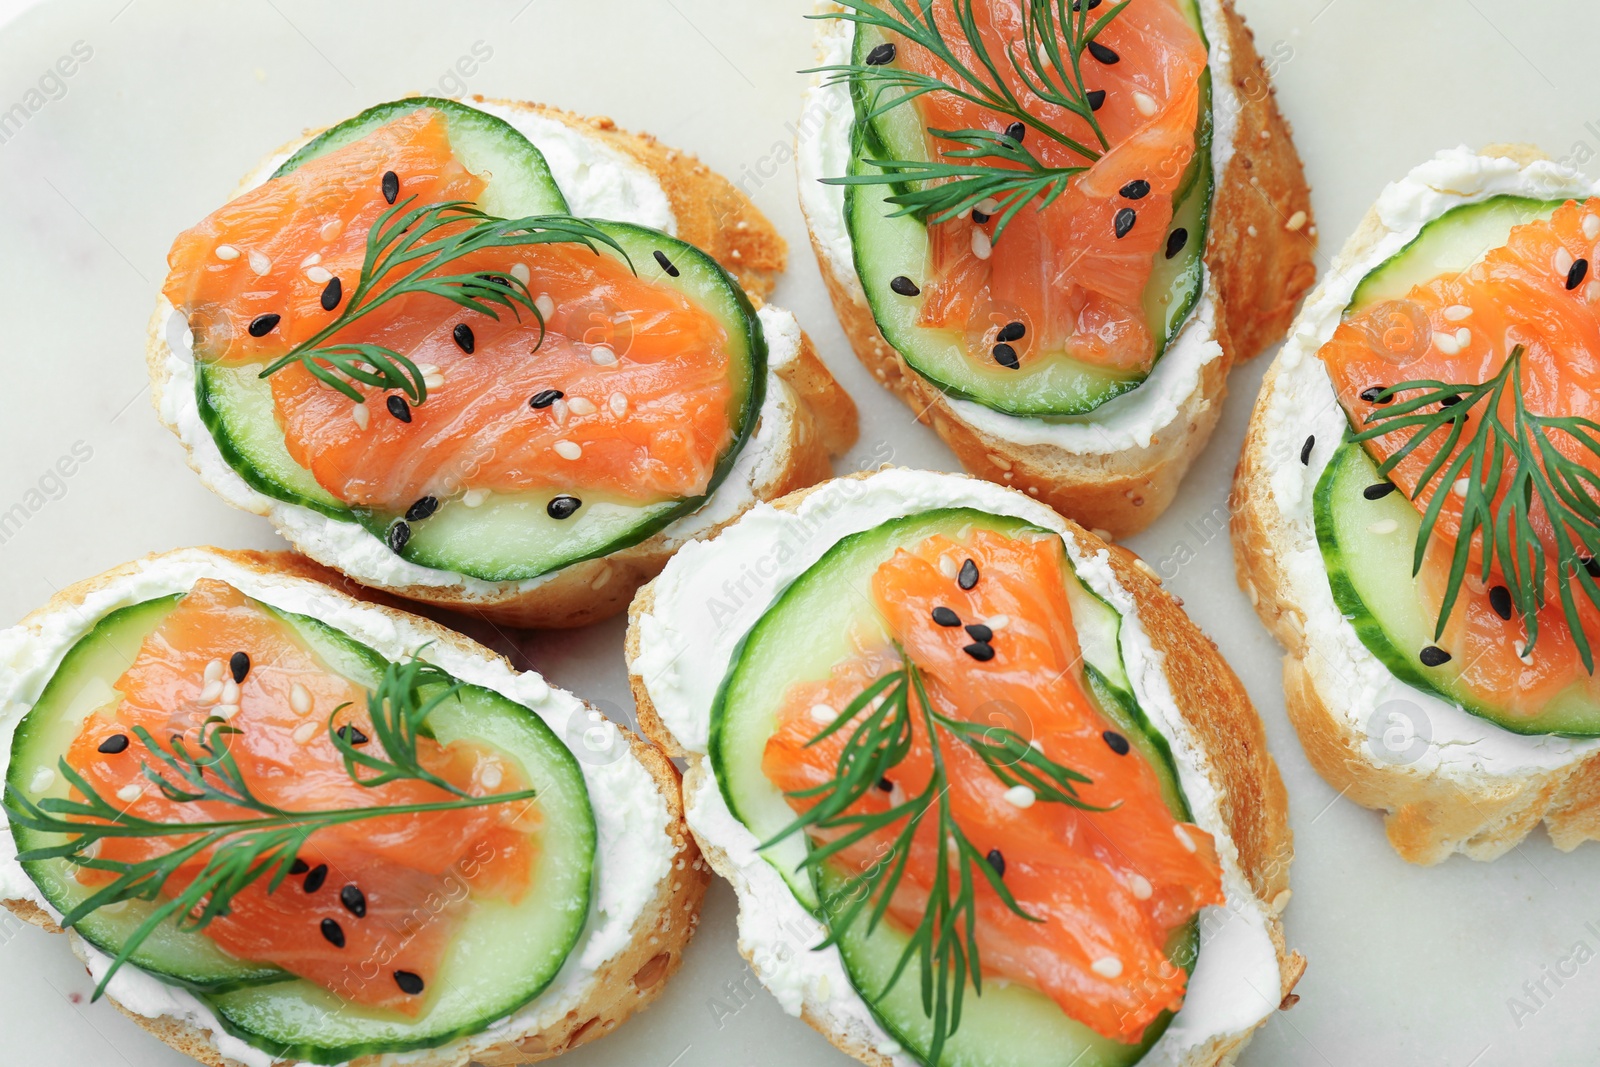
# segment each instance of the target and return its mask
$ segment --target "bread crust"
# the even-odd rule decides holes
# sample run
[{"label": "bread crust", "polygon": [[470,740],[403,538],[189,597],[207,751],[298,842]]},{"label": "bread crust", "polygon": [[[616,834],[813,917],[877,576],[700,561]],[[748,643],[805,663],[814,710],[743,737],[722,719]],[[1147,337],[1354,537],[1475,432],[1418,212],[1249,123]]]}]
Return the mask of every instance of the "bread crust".
[{"label": "bread crust", "polygon": [[[1165,657],[1164,671],[1175,698],[1207,758],[1222,815],[1237,850],[1240,866],[1256,899],[1264,905],[1278,958],[1283,1009],[1295,1003],[1291,993],[1307,965],[1303,956],[1287,947],[1280,917],[1289,900],[1289,868],[1293,855],[1292,833],[1288,825],[1287,796],[1277,765],[1268,749],[1262,724],[1244,687],[1216,647],[1163,588],[1153,570],[1129,549],[1109,543],[1068,519],[1075,544],[1087,554],[1107,548],[1114,577],[1134,598],[1139,618],[1155,649]],[[685,750],[660,717],[643,678],[629,669],[640,732],[672,756],[686,760],[685,796],[694,796],[702,775],[712,774],[707,757]],[[892,1067],[892,1061],[869,1047],[859,1036],[834,1031],[826,1020],[805,1009],[801,1017],[840,1050],[873,1067]],[[630,607],[625,649],[630,666],[640,652],[640,619],[653,611],[656,591],[653,582],[641,588]],[[1197,1051],[1182,1067],[1212,1067],[1230,1062],[1249,1040],[1250,1032]],[[723,848],[696,837],[710,867],[731,881],[736,868]],[[793,511],[819,484],[772,502],[778,510]],[[752,952],[740,948],[759,978],[761,972]],[[848,478],[871,477],[865,472]]]},{"label": "bread crust", "polygon": [[[759,308],[786,265],[787,245],[772,224],[743,193],[692,155],[664,146],[651,135],[626,132],[607,117],[587,117],[545,105],[476,96],[472,99],[554,119],[627,155],[649,171],[662,186],[677,220],[679,238],[709,253],[738,280]],[[570,565],[534,588],[518,591],[509,586],[488,594],[450,586],[388,585],[381,588],[399,597],[477,615],[496,623],[517,627],[568,628],[586,625],[623,611],[636,589],[660,570],[679,543],[663,532],[607,556]],[[859,430],[855,404],[819,358],[809,336],[802,331],[798,356],[770,369],[797,400],[786,437],[777,443],[777,475],[755,489],[759,498],[768,500],[832,475],[831,459],[853,446]],[[152,382],[152,401],[159,415],[169,377],[166,368],[165,324],[159,308],[147,328],[146,363]],[[276,151],[278,155],[321,131],[310,130]],[[203,469],[186,445],[188,464],[199,474]]]},{"label": "bread crust", "polygon": [[[598,970],[588,995],[554,1025],[542,1031],[520,1034],[487,1044],[477,1044],[471,1036],[447,1042],[416,1061],[421,1067],[462,1067],[470,1061],[488,1067],[532,1063],[575,1048],[605,1034],[651,1003],[681,965],[684,948],[698,926],[700,906],[711,874],[685,824],[679,772],[660,750],[619,724],[616,729],[627,740],[631,756],[649,772],[669,811],[667,830],[674,851],[668,872],[635,924],[628,945]],[[150,1019],[107,997],[119,1011],[175,1049],[211,1067],[244,1067],[218,1051],[209,1031],[168,1015]],[[296,553],[211,549],[204,550],[256,573],[289,576],[328,585],[339,596],[350,585],[344,577]],[[156,553],[67,587],[21,621],[18,626],[33,626],[50,614],[76,609],[92,592],[164,555]],[[409,628],[420,629],[430,642],[471,650],[512,667],[508,661],[449,628],[364,596],[366,606]],[[30,900],[7,899],[0,904],[25,921],[53,933],[63,932],[45,911]],[[382,1067],[383,1055],[368,1055],[350,1061],[350,1067]],[[74,953],[85,956],[83,942],[72,937]]]},{"label": "bread crust", "polygon": [[1192,461],[1204,447],[1220,415],[1228,369],[1282,339],[1299,299],[1315,280],[1315,226],[1302,166],[1252,35],[1230,0],[1222,0],[1226,48],[1231,55],[1230,78],[1240,106],[1232,156],[1216,185],[1205,260],[1217,307],[1216,336],[1224,355],[1207,363],[1173,420],[1158,431],[1148,446],[1107,453],[1072,452],[1054,445],[1023,445],[965,423],[941,390],[912,369],[880,333],[855,274],[840,276],[824,250],[815,221],[808,218],[813,248],[840,323],[859,360],[947,443],[968,473],[1022,490],[1088,527],[1122,538],[1143,530],[1167,508]]},{"label": "bread crust", "polygon": [[[1263,621],[1285,649],[1283,673],[1287,711],[1312,766],[1340,794],[1365,807],[1384,811],[1387,839],[1404,860],[1418,864],[1435,864],[1458,852],[1477,860],[1493,860],[1513,848],[1543,820],[1556,847],[1569,851],[1585,840],[1600,840],[1600,753],[1556,768],[1513,775],[1467,777],[1427,772],[1403,763],[1378,763],[1369,756],[1369,736],[1336,709],[1343,703],[1317,684],[1316,651],[1306,637],[1304,608],[1297,602],[1284,563],[1292,534],[1273,494],[1265,418],[1281,370],[1276,362],[1266,373],[1250,422],[1230,496],[1231,529],[1238,581]],[[1336,261],[1330,276],[1344,273],[1388,232],[1373,208],[1368,212]],[[1523,165],[1548,157],[1530,145],[1490,145],[1482,153],[1513,159]]]}]

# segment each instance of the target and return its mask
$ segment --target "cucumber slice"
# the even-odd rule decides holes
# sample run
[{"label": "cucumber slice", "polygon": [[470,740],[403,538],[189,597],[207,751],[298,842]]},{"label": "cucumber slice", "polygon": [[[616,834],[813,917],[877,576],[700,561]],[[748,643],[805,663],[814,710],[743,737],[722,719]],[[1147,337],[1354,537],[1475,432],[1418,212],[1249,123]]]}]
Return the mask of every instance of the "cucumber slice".
[{"label": "cucumber slice", "polygon": [[[1148,373],[1119,371],[1076,360],[1065,350],[1032,362],[1027,370],[1010,370],[970,354],[965,330],[923,327],[919,322],[925,296],[906,297],[893,291],[891,281],[901,276],[920,281],[932,271],[927,225],[910,216],[894,216],[899,208],[887,201],[908,184],[845,186],[845,216],[853,247],[856,270],[881,333],[913,369],[950,395],[973,401],[1005,413],[1054,421],[1084,414],[1143,383]],[[1188,240],[1171,259],[1158,251],[1143,300],[1147,324],[1156,342],[1153,362],[1162,356],[1197,304],[1204,285],[1203,256],[1213,190],[1211,79],[1209,67],[1200,77],[1201,98],[1195,152],[1179,186],[1169,233],[1184,228]],[[913,105],[897,107],[866,121],[871,106],[859,84],[853,90],[856,118],[850,175],[880,173],[872,161],[884,159],[930,160],[935,149]],[[852,60],[859,65],[873,48],[889,40],[879,28],[857,23]],[[1205,40],[1199,10],[1190,0],[1181,0],[1180,8]]]},{"label": "cucumber slice", "polygon": [[[785,693],[794,682],[826,678],[835,664],[855,653],[854,636],[884,627],[872,605],[870,581],[878,566],[895,552],[941,532],[958,540],[974,527],[1013,536],[1058,536],[1023,520],[955,507],[915,514],[842,539],[779,595],[743,640],[712,709],[708,754],[729,810],[761,841],[769,840],[792,821],[793,813],[782,793],[761,771],[761,759]],[[1153,1023],[1140,1047],[1108,1041],[1066,1016],[1048,997],[1022,987],[991,983],[964,1003],[962,1024],[940,1060],[945,1067],[975,1067],[1002,1062],[1016,1067],[1133,1064],[1171,1021],[1167,1015]],[[1152,727],[1133,695],[1119,651],[1120,615],[1064,567],[1062,574],[1092,691],[1100,705],[1156,771],[1173,814],[1187,820],[1188,810],[1167,741]],[[928,1031],[915,975],[904,978],[886,995],[881,995],[905,937],[885,924],[870,934],[858,923],[838,943],[853,983],[884,1026],[910,1050],[927,1049]],[[836,874],[800,868],[809,847],[800,837],[789,837],[763,853],[804,907],[816,913]],[[1170,945],[1173,961],[1191,968],[1198,949],[1197,927],[1191,923]]]},{"label": "cucumber slice", "polygon": [[[751,433],[764,397],[766,346],[759,322],[746,294],[718,263],[692,246],[659,232],[621,222],[598,223],[623,246],[640,275],[681,291],[712,313],[727,332],[737,421],[734,438],[720,458],[704,495],[642,504],[581,494],[585,505],[567,520],[551,518],[546,506],[560,489],[490,494],[479,506],[468,508],[448,499],[431,518],[413,525],[401,557],[420,565],[491,581],[522,581],[640,542],[680,516],[699,508],[726,476]],[[269,497],[305,507],[336,520],[359,523],[382,541],[399,514],[351,507],[323,488],[289,453],[277,420],[269,382],[258,377],[265,364],[223,365],[208,362],[197,351],[196,402],[201,417],[226,461],[252,488]],[[436,107],[449,117],[452,147],[470,170],[494,174],[480,204],[492,214],[523,215],[567,210],[539,151],[504,121],[452,101],[416,98],[378,106],[324,133],[282,164],[281,175],[418,107]],[[658,249],[675,266],[677,276],[668,276],[654,256]]]},{"label": "cucumber slice", "polygon": [[1549,218],[1566,199],[1542,200],[1507,194],[1457,206],[1426,223],[1415,238],[1365,276],[1354,291],[1344,317],[1354,316],[1381,302],[1405,299],[1414,287],[1447,274],[1460,274],[1490,250],[1504,246],[1514,226]]},{"label": "cucumber slice", "polygon": [[[591,902],[597,827],[578,761],[545,722],[528,709],[486,688],[466,685],[459,701],[446,701],[429,717],[429,732],[443,745],[466,737],[493,746],[519,766],[524,778],[537,790],[543,817],[529,887],[519,902],[473,900],[437,974],[430,980],[427,1008],[416,1018],[352,1005],[323,989],[280,970],[230,958],[202,934],[163,928],[132,959],[158,978],[196,989],[230,1033],[278,1057],[332,1064],[363,1056],[434,1047],[456,1037],[483,1030],[537,996],[557,974],[586,926]],[[39,766],[53,766],[87,716],[116,696],[110,685],[133,660],[143,639],[178,601],[175,595],[112,612],[70,650],[39,700],[18,726],[7,783],[37,797],[28,783]],[[386,662],[378,653],[331,626],[304,616],[274,611],[333,669],[366,686],[375,683]],[[112,917],[92,916],[79,931],[105,952],[114,953],[144,906],[133,902]],[[28,872],[55,906],[70,905],[75,881],[46,861],[27,864]],[[19,848],[35,847],[26,834],[13,828]],[[44,795],[66,792],[59,779]]]},{"label": "cucumber slice", "polygon": [[[1412,570],[1413,552],[1422,517],[1401,491],[1393,492],[1375,501],[1362,496],[1366,487],[1383,482],[1372,459],[1359,445],[1347,438],[1338,448],[1318,482],[1313,500],[1317,535],[1336,605],[1352,624],[1364,645],[1401,681],[1461,706],[1467,711],[1516,733],[1587,737],[1600,736],[1600,712],[1579,682],[1555,696],[1538,716],[1515,715],[1470,693],[1461,683],[1462,660],[1456,658],[1436,667],[1427,667],[1417,658],[1421,649],[1434,643],[1435,619],[1425,612]],[[1396,525],[1391,533],[1373,534],[1372,525],[1388,519]]]}]

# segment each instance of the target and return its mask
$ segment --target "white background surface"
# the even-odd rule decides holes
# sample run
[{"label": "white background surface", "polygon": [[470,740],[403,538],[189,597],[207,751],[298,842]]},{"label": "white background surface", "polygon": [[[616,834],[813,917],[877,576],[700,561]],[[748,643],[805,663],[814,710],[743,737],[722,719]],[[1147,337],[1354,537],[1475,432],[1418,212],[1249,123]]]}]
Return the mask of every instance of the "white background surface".
[{"label": "white background surface", "polygon": [[[323,126],[406,91],[475,92],[549,102],[655,133],[741,183],[790,240],[793,264],[775,299],[794,310],[862,408],[862,440],[840,471],[883,461],[948,469],[951,455],[853,361],[828,306],[797,209],[790,144],[809,51],[808,0],[513,0],[472,4],[259,2],[0,0],[0,113],[21,100],[78,40],[94,53],[0,148],[0,512],[22,502],[28,520],[0,534],[0,625],[15,621],[60,587],[142,553],[190,544],[274,547],[265,522],[230,509],[202,488],[148,406],[142,342],[172,236],[219,205],[256,158],[307,126]],[[1580,1065],[1600,1061],[1600,845],[1562,855],[1540,833],[1491,866],[1456,858],[1434,869],[1407,868],[1386,846],[1379,817],[1339,798],[1309,768],[1284,717],[1277,648],[1234,585],[1225,493],[1264,360],[1236,371],[1222,424],[1169,513],[1131,544],[1157,567],[1249,685],[1289,787],[1297,848],[1288,940],[1311,960],[1297,1008],[1274,1016],[1242,1060],[1246,1065]],[[1593,60],[1600,10],[1594,0],[1239,0],[1277,79],[1312,185],[1325,265],[1383,184],[1441,146],[1527,140],[1587,167],[1600,150],[1600,101]],[[736,954],[731,892],[715,885],[685,967],[656,1006],[615,1034],[563,1060],[569,1067],[846,1064],[819,1036],[777,1010]],[[63,942],[0,917],[0,1067],[150,1067],[188,1063],[103,1004],[86,1004],[90,985]],[[618,620],[576,633],[505,636],[546,676],[625,717],[630,713]],[[494,53],[462,86],[447,79],[479,40]],[[49,474],[78,441],[93,455],[67,479]]]}]

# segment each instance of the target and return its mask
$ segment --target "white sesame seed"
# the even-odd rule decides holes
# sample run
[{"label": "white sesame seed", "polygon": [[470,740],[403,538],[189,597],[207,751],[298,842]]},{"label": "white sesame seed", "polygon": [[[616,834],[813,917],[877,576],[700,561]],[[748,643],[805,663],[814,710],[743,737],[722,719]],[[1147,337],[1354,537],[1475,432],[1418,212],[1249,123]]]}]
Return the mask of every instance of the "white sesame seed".
[{"label": "white sesame seed", "polygon": [[992,242],[987,232],[979,228],[974,228],[971,237],[971,247],[974,255],[981,260],[988,260],[992,253]]},{"label": "white sesame seed", "polygon": [[975,205],[975,210],[983,214],[989,215],[993,215],[999,212],[1000,206],[996,200],[992,198],[984,198]]},{"label": "white sesame seed", "polygon": [[1188,851],[1192,853],[1197,851],[1198,846],[1183,825],[1174,824],[1174,832],[1181,845]]},{"label": "white sesame seed", "polygon": [[1036,751],[1043,753],[1045,750],[1043,744],[1039,739],[1036,738],[1029,741],[1029,746]]},{"label": "white sesame seed", "polygon": [[1135,898],[1141,900],[1149,900],[1153,894],[1153,888],[1148,879],[1138,874],[1131,874],[1128,878],[1128,886]]},{"label": "white sesame seed", "polygon": [[1454,337],[1457,343],[1464,348],[1470,344],[1472,339],[1472,333],[1470,328],[1463,326],[1455,331]]},{"label": "white sesame seed", "polygon": [[1472,308],[1464,305],[1456,304],[1445,307],[1442,312],[1444,318],[1450,321],[1454,321],[1459,322],[1469,317],[1472,312]]},{"label": "white sesame seed", "polygon": [[1573,265],[1574,257],[1565,247],[1558,247],[1554,257],[1554,266],[1557,274],[1565,276]]},{"label": "white sesame seed", "polygon": [[463,494],[462,502],[466,507],[475,508],[482,505],[489,495],[489,491],[482,489],[469,489]]},{"label": "white sesame seed", "polygon": [[810,708],[810,715],[812,719],[820,723],[830,723],[836,719],[838,715],[837,711],[827,704],[817,703]]},{"label": "white sesame seed", "polygon": [[613,575],[613,568],[608,564],[602,570],[596,578],[591,583],[591,588],[595,590],[599,590],[609,582]]},{"label": "white sesame seed", "polygon": [[949,553],[940,555],[938,562],[938,566],[942,575],[947,578],[955,578],[960,567]]},{"label": "white sesame seed", "polygon": [[226,721],[237,715],[240,709],[238,705],[233,703],[221,703],[212,709],[212,714]]},{"label": "white sesame seed", "polygon": [[541,294],[534,302],[536,308],[543,319],[547,321],[553,316],[555,309],[555,304],[552,298],[547,294]]},{"label": "white sesame seed", "polygon": [[1036,799],[1036,794],[1031,788],[1025,785],[1017,785],[1005,790],[1004,797],[1006,802],[1020,809],[1026,809],[1033,805]]},{"label": "white sesame seed", "polygon": [[344,227],[343,219],[333,218],[323,224],[319,231],[320,238],[325,241],[332,241],[340,235]]},{"label": "white sesame seed", "polygon": [[569,440],[560,439],[553,446],[554,451],[563,458],[569,460],[578,460],[582,454],[581,446]]},{"label": "white sesame seed", "polygon": [[203,677],[206,682],[216,681],[221,679],[226,668],[223,662],[219,659],[214,659],[208,663],[204,671]]},{"label": "white sesame seed", "polygon": [[225,244],[217,246],[215,253],[218,259],[225,261],[231,261],[237,259],[240,254],[238,249],[230,245]]},{"label": "white sesame seed", "polygon": [[303,684],[296,682],[292,686],[290,694],[290,703],[292,710],[301,715],[305,715],[311,710],[313,701],[310,692]]},{"label": "white sesame seed", "polygon": [[[1298,231],[1304,226],[1308,218],[1307,213],[1303,210],[1296,210],[1286,222],[1286,229],[1293,231]],[[1264,130],[1261,132],[1265,133],[1268,131]]]},{"label": "white sesame seed", "polygon": [[1600,217],[1593,214],[1586,214],[1582,221],[1582,230],[1586,238],[1590,240],[1595,240],[1600,239]]},{"label": "white sesame seed", "polygon": [[1135,105],[1140,114],[1147,117],[1153,116],[1158,110],[1157,101],[1151,96],[1141,91],[1134,91],[1132,97]]},{"label": "white sesame seed", "polygon": [[1010,620],[1008,615],[1002,614],[998,614],[986,619],[985,624],[989,626],[991,630],[999,631],[1009,625]]},{"label": "white sesame seed", "polygon": [[1587,284],[1584,292],[1585,298],[1590,302],[1600,302],[1600,281],[1592,281]]},{"label": "white sesame seed", "polygon": [[1009,471],[1013,468],[1009,460],[1000,455],[991,453],[986,455],[986,459],[997,468],[1003,471]]},{"label": "white sesame seed", "polygon": [[1469,477],[1461,477],[1453,483],[1452,490],[1455,495],[1461,498],[1465,498],[1469,491],[1471,483]]},{"label": "white sesame seed", "polygon": [[1258,236],[1258,228],[1252,224],[1252,225],[1247,226],[1247,232],[1250,237],[1254,237]]},{"label": "white sesame seed", "polygon": [[610,395],[608,403],[609,407],[613,414],[619,417],[624,416],[628,409],[628,400],[625,394],[617,392]]},{"label": "white sesame seed", "polygon": [[614,352],[609,346],[597,345],[590,349],[590,358],[595,364],[603,366],[610,366],[617,364],[617,358]]},{"label": "white sesame seed", "polygon": [[370,411],[365,402],[361,402],[352,405],[352,418],[361,430],[367,429],[370,421]]},{"label": "white sesame seed", "polygon": [[53,768],[46,766],[41,766],[35,772],[30,782],[30,791],[37,794],[46,791],[55,783],[56,773]]},{"label": "white sesame seed", "polygon": [[1452,334],[1440,332],[1435,332],[1432,337],[1432,341],[1435,348],[1444,355],[1454,355],[1459,353],[1461,346]]},{"label": "white sesame seed", "polygon": [[574,397],[568,400],[568,405],[572,414],[581,416],[593,414],[597,410],[594,404],[586,398],[580,397]]},{"label": "white sesame seed", "polygon": [[423,382],[426,388],[435,390],[441,387],[444,383],[445,379],[442,373],[436,373],[423,376]]},{"label": "white sesame seed", "polygon": [[310,741],[317,732],[319,725],[317,721],[311,720],[298,725],[290,736],[297,743],[302,745]]},{"label": "white sesame seed", "polygon": [[248,261],[252,272],[259,276],[265,276],[271,269],[271,261],[265,254],[255,251],[248,253]]},{"label": "white sesame seed", "polygon": [[503,771],[498,763],[491,763],[484,767],[480,775],[480,780],[484,787],[491,790],[499,787],[503,780]]},{"label": "white sesame seed", "polygon": [[1395,532],[1398,528],[1398,520],[1392,519],[1383,519],[1370,524],[1368,528],[1369,532],[1378,535],[1383,535]]},{"label": "white sesame seed", "polygon": [[1115,957],[1108,956],[1096,960],[1091,964],[1091,968],[1096,974],[1109,979],[1119,978],[1123,971],[1123,963]]},{"label": "white sesame seed", "polygon": [[439,366],[428,363],[418,363],[416,366],[417,371],[424,375],[437,374],[440,370]]},{"label": "white sesame seed", "polygon": [[238,683],[230,677],[223,682],[219,702],[226,704],[239,704],[240,688]]},{"label": "white sesame seed", "polygon": [[567,404],[564,399],[558,399],[552,403],[550,410],[552,415],[558,426],[564,427],[568,420],[570,412]]},{"label": "white sesame seed", "polygon": [[218,677],[205,683],[197,698],[198,702],[205,704],[215,703],[220,697],[223,689],[223,681]]},{"label": "white sesame seed", "polygon": [[1527,653],[1527,647],[1522,641],[1516,641],[1514,644],[1518,658],[1525,666],[1532,666],[1534,662],[1533,658]]},{"label": "white sesame seed", "polygon": [[510,270],[510,273],[513,278],[525,285],[527,284],[531,277],[531,273],[527,265],[519,262],[513,265]]},{"label": "white sesame seed", "polygon": [[1273,897],[1270,906],[1275,914],[1281,914],[1287,906],[1292,896],[1292,890],[1286,888],[1282,890]]},{"label": "white sesame seed", "polygon": [[319,266],[313,266],[305,272],[309,280],[317,284],[325,284],[330,281],[333,276],[326,268]]},{"label": "white sesame seed", "polygon": [[131,803],[138,800],[143,794],[143,790],[141,786],[137,784],[130,784],[119,789],[115,795],[120,800],[126,803]]},{"label": "white sesame seed", "polygon": [[304,258],[299,265],[301,269],[307,269],[320,263],[322,258],[320,253],[313,253]]}]

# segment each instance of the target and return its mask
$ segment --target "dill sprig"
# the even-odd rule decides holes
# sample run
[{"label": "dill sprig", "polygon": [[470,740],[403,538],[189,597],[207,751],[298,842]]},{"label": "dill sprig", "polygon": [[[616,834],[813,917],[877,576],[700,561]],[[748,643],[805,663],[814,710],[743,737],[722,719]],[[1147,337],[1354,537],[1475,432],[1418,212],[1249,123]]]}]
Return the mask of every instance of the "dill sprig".
[{"label": "dill sprig", "polygon": [[[807,745],[814,745],[851,726],[830,781],[788,795],[817,802],[760,847],[766,848],[804,830],[838,833],[828,841],[814,842],[801,866],[815,868],[867,837],[900,824],[891,848],[876,864],[847,878],[824,902],[832,916],[829,936],[820,947],[832,946],[866,913],[869,932],[878,926],[906,872],[917,832],[930,818],[935,822],[936,860],[927,908],[911,935],[882,992],[895,986],[914,958],[918,961],[923,1007],[934,1029],[926,1062],[937,1063],[946,1040],[959,1028],[966,984],[981,993],[976,897],[979,876],[1018,916],[1038,922],[1016,902],[1002,878],[953,817],[949,795],[950,783],[940,736],[945,733],[972,749],[1001,783],[1031,788],[1038,799],[1101,812],[1078,797],[1075,786],[1091,779],[1050,760],[1013,730],[954,719],[935,710],[927,695],[920,670],[902,654],[902,667],[874,681]],[[850,810],[911,753],[917,723],[929,742],[933,770],[923,790],[879,812]]]},{"label": "dill sprig", "polygon": [[[867,103],[860,125],[929,93],[946,93],[995,112],[1067,148],[1088,162],[1083,166],[1048,167],[1021,145],[1021,138],[986,130],[927,130],[932,137],[966,146],[940,153],[961,163],[862,158],[881,172],[824,179],[826,184],[875,185],[924,182],[921,188],[887,197],[905,213],[925,221],[946,222],[987,198],[996,201],[999,217],[993,237],[997,239],[1021,207],[1043,196],[1039,209],[1050,206],[1072,179],[1111,146],[1098,121],[1092,91],[1083,83],[1082,54],[1130,0],[1121,0],[1096,17],[1097,0],[1023,0],[1023,40],[1010,43],[1002,60],[997,60],[985,42],[975,14],[975,0],[948,0],[975,62],[963,63],[939,30],[933,0],[837,0],[846,10],[807,16],[843,20],[898,35],[926,49],[955,75],[949,79],[885,63],[833,64],[805,72],[829,74],[829,84],[850,83],[864,92]],[[1001,72],[1007,65],[1034,96],[1085,119],[1098,146],[1085,144],[1025,107]]]},{"label": "dill sprig", "polygon": [[[1418,477],[1412,500],[1434,490],[1423,513],[1414,553],[1414,574],[1419,572],[1445,502],[1463,479],[1462,516],[1434,638],[1440,637],[1461,590],[1475,540],[1481,544],[1480,580],[1490,582],[1496,565],[1529,637],[1521,654],[1531,656],[1539,635],[1538,613],[1544,607],[1551,562],[1533,519],[1541,508],[1552,529],[1561,576],[1556,583],[1567,623],[1586,670],[1594,673],[1593,651],[1580,619],[1574,584],[1595,607],[1600,607],[1600,588],[1590,567],[1600,543],[1600,475],[1557,450],[1552,436],[1562,433],[1590,454],[1600,458],[1600,423],[1585,418],[1544,416],[1528,410],[1522,386],[1523,345],[1516,345],[1497,374],[1481,384],[1455,384],[1432,380],[1405,381],[1384,389],[1375,399],[1380,403],[1416,389],[1421,391],[1366,417],[1367,427],[1352,435],[1359,443],[1408,428],[1413,431],[1407,442],[1377,467],[1386,478],[1427,439],[1444,432],[1443,444]],[[1509,398],[1510,423],[1502,416]]]},{"label": "dill sprig", "polygon": [[[289,812],[262,800],[251,787],[228,748],[228,737],[241,732],[219,717],[210,717],[199,727],[194,751],[176,733],[165,749],[141,726],[131,731],[160,764],[142,763],[142,773],[168,800],[182,804],[204,802],[225,804],[251,814],[228,819],[161,822],[141,818],[110,802],[61,757],[58,771],[84,799],[49,797],[35,803],[8,784],[3,807],[12,823],[34,832],[68,836],[68,841],[19,853],[22,862],[62,858],[80,868],[114,873],[117,877],[66,913],[58,925],[69,929],[100,908],[130,900],[160,901],[123,944],[92,995],[98,999],[115,973],[162,924],[171,920],[179,930],[198,931],[224,913],[237,893],[264,878],[273,893],[290,873],[297,852],[312,834],[327,827],[371,819],[463,809],[530,800],[537,794],[531,789],[475,797],[421,768],[416,747],[430,713],[460,689],[442,670],[413,659],[404,664],[391,663],[368,700],[369,716],[384,757],[359,752],[332,724],[344,704],[329,717],[328,730],[352,780],[367,788],[398,780],[422,780],[455,795],[457,799],[437,802]],[[135,863],[99,858],[98,843],[108,838],[175,838],[173,850]],[[204,863],[189,883],[162,901],[162,894],[184,866],[203,857]],[[424,699],[423,687],[443,683],[446,688]],[[365,778],[356,773],[357,765],[377,773]]]},{"label": "dill sprig", "polygon": [[415,405],[426,401],[427,389],[423,374],[406,355],[381,345],[346,341],[325,343],[352,323],[396,298],[421,293],[437,296],[498,321],[500,307],[520,318],[524,309],[539,323],[538,347],[544,336],[544,320],[527,285],[513,276],[487,272],[436,274],[441,268],[480,251],[556,243],[578,243],[598,252],[597,245],[610,246],[631,263],[621,245],[591,222],[562,213],[503,220],[486,214],[469,201],[448,201],[416,206],[414,195],[384,210],[368,232],[364,260],[356,287],[342,303],[342,310],[327,326],[266,367],[259,375],[263,379],[297,362],[319,379],[358,403],[366,399],[351,381],[386,390],[402,389]]}]

